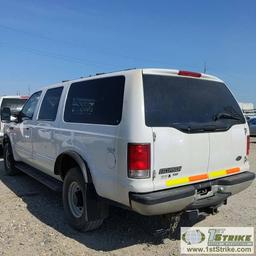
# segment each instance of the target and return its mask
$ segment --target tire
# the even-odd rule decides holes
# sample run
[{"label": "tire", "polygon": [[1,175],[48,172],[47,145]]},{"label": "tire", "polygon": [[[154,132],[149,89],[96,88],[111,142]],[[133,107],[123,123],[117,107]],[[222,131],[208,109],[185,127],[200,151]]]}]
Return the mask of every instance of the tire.
[{"label": "tire", "polygon": [[5,175],[12,176],[16,175],[17,174],[21,172],[16,168],[15,167],[15,160],[14,160],[11,146],[9,142],[8,142],[4,145],[3,149],[4,165],[5,168],[4,169]]},{"label": "tire", "polygon": [[86,221],[86,215],[88,204],[86,199],[87,185],[84,180],[84,178],[79,168],[75,167],[70,169],[65,177],[63,187],[63,194],[62,192],[64,212],[67,220],[70,226],[77,230],[85,232],[99,228],[103,224],[103,219],[100,219],[92,221]]}]

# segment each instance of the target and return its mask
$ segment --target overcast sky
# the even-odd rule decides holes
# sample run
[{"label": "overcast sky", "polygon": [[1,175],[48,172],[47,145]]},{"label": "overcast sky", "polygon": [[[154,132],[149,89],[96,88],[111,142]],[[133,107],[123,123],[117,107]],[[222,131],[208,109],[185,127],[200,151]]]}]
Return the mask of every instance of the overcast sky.
[{"label": "overcast sky", "polygon": [[215,0],[173,1],[143,1],[122,1],[118,0],[98,1],[67,1],[63,0],[47,1],[12,0],[0,1],[0,94],[26,94],[34,91],[43,86],[67,79],[71,79],[96,73],[135,67],[153,67],[183,69],[202,72],[206,64],[207,72],[215,75],[226,81],[239,101],[256,103],[256,1]]}]

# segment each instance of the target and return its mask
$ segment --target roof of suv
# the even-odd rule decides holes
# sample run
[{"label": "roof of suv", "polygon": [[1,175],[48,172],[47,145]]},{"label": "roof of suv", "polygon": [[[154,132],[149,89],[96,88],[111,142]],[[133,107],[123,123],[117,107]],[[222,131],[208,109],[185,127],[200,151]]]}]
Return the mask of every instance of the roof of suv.
[{"label": "roof of suv", "polygon": [[144,74],[166,75],[175,76],[192,77],[190,78],[201,79],[210,80],[218,82],[223,82],[222,80],[215,76],[210,75],[202,73],[198,73],[189,71],[182,71],[174,69],[168,69],[148,68],[135,68],[131,69],[127,69],[123,70],[104,73],[99,73],[85,77],[82,77],[78,79],[69,80],[65,80],[61,82],[48,86],[44,87],[44,89],[60,86],[66,83],[74,82],[78,82],[89,79],[102,78],[111,76],[116,75],[123,75],[129,73],[138,72],[138,71],[143,73]]},{"label": "roof of suv", "polygon": [[142,69],[143,74],[151,74],[166,75],[183,76],[197,78],[201,79],[212,80],[220,82],[224,82],[222,80],[215,76],[207,74],[194,72],[181,70],[171,69],[157,69],[145,68],[147,69]]}]

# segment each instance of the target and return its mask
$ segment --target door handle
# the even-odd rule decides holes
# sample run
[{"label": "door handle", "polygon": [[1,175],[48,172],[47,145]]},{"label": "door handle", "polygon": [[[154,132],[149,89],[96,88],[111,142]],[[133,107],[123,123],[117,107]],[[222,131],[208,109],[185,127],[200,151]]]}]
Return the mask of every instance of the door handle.
[{"label": "door handle", "polygon": [[29,130],[31,128],[27,127],[26,126],[26,130]]}]

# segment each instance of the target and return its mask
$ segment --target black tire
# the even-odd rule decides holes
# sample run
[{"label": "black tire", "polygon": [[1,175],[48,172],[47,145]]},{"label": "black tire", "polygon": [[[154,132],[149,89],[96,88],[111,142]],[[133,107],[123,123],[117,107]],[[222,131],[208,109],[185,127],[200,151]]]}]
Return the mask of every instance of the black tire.
[{"label": "black tire", "polygon": [[4,146],[3,150],[4,164],[4,169],[5,175],[12,176],[16,175],[17,174],[21,172],[16,168],[15,167],[15,160],[14,160],[11,146],[9,142],[7,142]]},{"label": "black tire", "polygon": [[88,206],[86,198],[87,186],[84,180],[84,178],[79,168],[71,168],[65,177],[63,187],[63,191],[62,195],[63,199],[64,212],[67,220],[70,226],[77,230],[86,232],[92,230],[99,228],[103,224],[103,219],[100,219],[92,221],[86,221],[86,214]]}]

